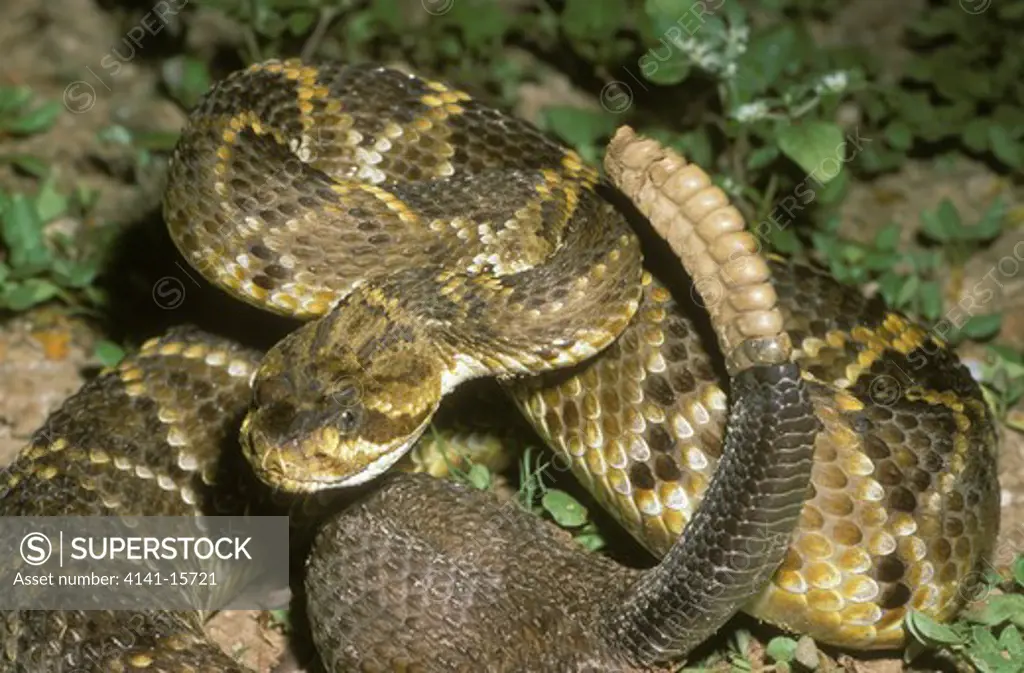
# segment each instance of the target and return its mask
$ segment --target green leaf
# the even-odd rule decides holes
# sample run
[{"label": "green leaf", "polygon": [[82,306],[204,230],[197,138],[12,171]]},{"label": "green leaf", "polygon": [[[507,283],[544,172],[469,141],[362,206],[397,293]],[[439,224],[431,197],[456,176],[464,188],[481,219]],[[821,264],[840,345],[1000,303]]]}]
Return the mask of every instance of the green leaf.
[{"label": "green leaf", "polygon": [[915,275],[905,277],[905,281],[896,297],[896,307],[903,307],[909,305],[916,295],[920,285],[920,278]]},{"label": "green leaf", "polygon": [[567,106],[552,106],[542,110],[541,121],[545,129],[556,134],[577,150],[587,162],[597,162],[600,152],[598,145],[600,140],[610,135],[616,129],[617,121],[613,116],[603,111],[596,111]]},{"label": "green leaf", "polygon": [[[845,197],[850,185],[849,171],[844,171],[840,169],[835,179],[830,180],[817,189],[817,200],[824,205],[830,205],[839,203]],[[830,171],[835,170],[831,164],[825,170],[826,174]]]},{"label": "green leaf", "polygon": [[684,154],[689,161],[697,165],[710,165],[712,160],[713,154],[710,136],[706,129],[695,129],[677,137],[677,143],[674,144],[683,150]]},{"label": "green leaf", "polygon": [[843,159],[843,132],[835,123],[818,121],[809,121],[782,127],[778,133],[778,144],[783,153],[795,162],[812,177],[822,184],[826,184],[837,176],[841,170]]},{"label": "green leaf", "polygon": [[271,621],[276,625],[280,625],[285,633],[290,633],[292,630],[292,622],[289,609],[273,609],[269,611]]},{"label": "green leaf", "polygon": [[133,141],[133,133],[121,124],[113,124],[99,130],[96,135],[98,141],[105,143],[128,146],[132,145]]},{"label": "green leaf", "polygon": [[1008,661],[1004,658],[1000,644],[992,633],[985,628],[978,626],[970,630],[973,642],[966,652],[968,656],[979,669],[987,673],[1010,673],[1020,671],[1019,662]]},{"label": "green leaf", "polygon": [[783,636],[778,636],[771,639],[768,644],[765,651],[768,656],[774,661],[779,662],[790,662],[794,661],[798,644],[796,640],[792,638]]},{"label": "green leaf", "polygon": [[959,331],[959,335],[965,338],[976,340],[982,340],[993,337],[1001,328],[1003,315],[1000,313],[986,315],[972,316],[963,324]]},{"label": "green leaf", "polygon": [[[500,3],[495,3],[490,0],[448,0],[449,11],[443,15],[445,19],[458,26],[461,32],[463,42],[468,50],[496,49],[507,32],[516,27],[516,15],[509,11]],[[612,45],[611,40],[601,40],[602,46]],[[442,1],[434,4],[444,6]],[[406,11],[399,8],[400,13]]]},{"label": "green leaf", "polygon": [[943,199],[935,212],[928,211],[922,212],[921,217],[923,224],[922,230],[925,235],[938,242],[945,243],[956,239],[962,228],[962,222],[956,208],[949,199]]},{"label": "green leaf", "polygon": [[897,120],[888,125],[885,130],[885,137],[888,143],[895,149],[901,151],[906,151],[913,145],[913,135],[910,126],[903,121]]},{"label": "green leaf", "polygon": [[966,639],[964,634],[950,625],[942,624],[921,612],[911,609],[906,616],[906,624],[909,631],[924,644],[936,644],[956,646],[964,643]]},{"label": "green leaf", "polygon": [[541,503],[545,511],[549,513],[558,524],[564,527],[575,527],[583,525],[587,520],[587,509],[569,494],[559,489],[548,489],[543,495]]},{"label": "green leaf", "polygon": [[941,315],[943,303],[942,292],[940,285],[936,281],[930,280],[922,283],[919,294],[920,302],[921,306],[920,311],[921,315],[927,320],[932,321],[936,320]]},{"label": "green leaf", "polygon": [[880,291],[887,304],[896,308],[896,298],[905,281],[905,276],[898,274],[892,270],[888,270],[878,280]]},{"label": "green leaf", "polygon": [[966,233],[970,239],[978,241],[985,241],[990,240],[996,237],[1002,232],[1003,224],[1005,220],[1006,210],[1001,199],[996,198],[975,226],[967,228]]},{"label": "green leaf", "polygon": [[865,255],[862,261],[862,266],[867,270],[875,272],[883,272],[890,269],[901,260],[901,255],[894,251],[871,250]]},{"label": "green leaf", "polygon": [[1012,624],[1004,628],[999,639],[999,644],[1006,652],[1009,657],[1010,661],[1020,662],[1024,661],[1024,639],[1016,625]]},{"label": "green leaf", "polygon": [[27,104],[32,99],[32,92],[30,88],[21,86],[0,86],[0,114],[17,110]]},{"label": "green leaf", "polygon": [[1013,168],[1021,168],[1024,164],[1024,144],[1014,138],[1008,129],[998,124],[992,124],[988,127],[989,145],[993,153],[999,160]]},{"label": "green leaf", "polygon": [[611,40],[619,29],[627,23],[627,18],[630,12],[625,0],[605,0],[596,3],[591,0],[567,0],[561,16],[561,22],[565,31],[572,39],[596,42]]},{"label": "green leaf", "polygon": [[587,522],[573,538],[588,551],[594,552],[598,551],[604,547],[606,542],[597,527],[593,522]]},{"label": "green leaf", "polygon": [[746,103],[770,90],[790,64],[799,62],[798,55],[799,48],[797,31],[792,24],[785,22],[775,28],[756,34],[750,41],[746,51],[737,61],[737,72],[734,83],[736,100],[732,101],[734,105]]},{"label": "green leaf", "polygon": [[475,488],[482,490],[489,490],[492,480],[490,471],[486,466],[475,463],[470,466],[466,476],[467,481]]},{"label": "green leaf", "polygon": [[976,117],[967,123],[964,128],[961,136],[965,146],[969,149],[975,152],[983,152],[989,148],[989,120],[983,117]]},{"label": "green leaf", "polygon": [[756,149],[749,154],[747,158],[746,165],[749,170],[757,170],[769,164],[779,156],[779,149],[777,145],[771,144]]},{"label": "green leaf", "polygon": [[901,234],[901,226],[895,222],[891,222],[878,231],[874,238],[874,246],[880,250],[889,251],[896,250],[900,240]]},{"label": "green leaf", "polygon": [[638,63],[644,78],[653,83],[662,86],[672,86],[685,81],[692,71],[692,65],[679,51],[673,50],[671,56],[663,62],[649,54],[643,56]]},{"label": "green leaf", "polygon": [[[701,0],[644,0],[644,12],[647,16],[649,32],[656,39],[667,35],[671,35],[674,29],[681,28],[681,20],[693,15],[695,7]],[[687,25],[684,19],[682,25]],[[580,4],[586,4],[581,0]]]},{"label": "green leaf", "polygon": [[996,626],[1009,621],[1024,614],[1024,595],[1015,594],[992,596],[978,608],[970,611],[965,615],[970,621],[987,626]]},{"label": "green leaf", "polygon": [[61,103],[54,101],[50,101],[28,112],[23,112],[19,118],[2,122],[2,126],[5,131],[14,135],[30,135],[45,131],[52,127],[56,120],[63,110]]},{"label": "green leaf", "polygon": [[317,13],[311,10],[297,10],[288,14],[286,21],[288,31],[294,36],[301,36],[312,27],[317,18]]},{"label": "green leaf", "polygon": [[55,277],[64,285],[71,288],[83,288],[91,284],[95,279],[99,271],[99,265],[93,260],[73,260],[60,258],[53,261],[52,268]]},{"label": "green leaf", "polygon": [[28,154],[11,154],[0,156],[0,162],[10,163],[18,169],[36,178],[43,178],[49,171],[49,166],[41,158]]},{"label": "green leaf", "polygon": [[96,306],[102,306],[106,304],[108,299],[108,293],[101,288],[94,285],[89,285],[89,286],[82,288],[82,293],[90,303]]},{"label": "green leaf", "polygon": [[997,104],[991,115],[992,122],[997,123],[1009,132],[1011,136],[1020,139],[1024,136],[1024,110],[1018,105],[1012,105],[1004,102]]},{"label": "green leaf", "polygon": [[1024,587],[1024,554],[1016,559],[1012,567],[1013,576],[1015,580],[1020,586]]},{"label": "green leaf", "polygon": [[185,107],[190,108],[194,106],[202,95],[211,88],[212,80],[205,62],[197,58],[186,56],[178,56],[165,60],[161,66],[161,76],[172,97]]},{"label": "green leaf", "polygon": [[51,254],[45,243],[43,232],[43,223],[40,219],[36,208],[24,194],[15,194],[11,198],[3,217],[0,235],[10,254],[8,260],[13,270],[21,272],[37,271],[49,265]]},{"label": "green leaf", "polygon": [[59,294],[59,288],[50,281],[36,278],[29,278],[20,283],[7,285],[0,296],[0,304],[13,311],[23,311],[48,300]]},{"label": "green leaf", "polygon": [[94,357],[105,367],[111,367],[115,366],[124,358],[125,354],[124,350],[117,344],[108,340],[101,340],[96,343],[94,350]]},{"label": "green leaf", "polygon": [[34,199],[36,211],[42,223],[49,223],[67,212],[69,199],[63,194],[57,191],[55,177],[52,175],[44,181]]}]

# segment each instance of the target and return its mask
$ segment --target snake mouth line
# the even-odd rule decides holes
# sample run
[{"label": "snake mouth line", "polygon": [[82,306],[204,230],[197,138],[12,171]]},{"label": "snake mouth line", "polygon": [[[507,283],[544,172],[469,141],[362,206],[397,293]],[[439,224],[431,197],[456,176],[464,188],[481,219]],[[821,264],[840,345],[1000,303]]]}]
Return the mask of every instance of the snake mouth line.
[{"label": "snake mouth line", "polygon": [[[272,488],[294,493],[308,494],[327,490],[360,486],[373,480],[386,472],[403,458],[422,434],[426,427],[425,423],[415,432],[392,445],[384,447],[361,442],[345,445],[335,445],[332,450],[311,458],[289,459],[290,455],[298,454],[268,441],[257,432],[242,432],[243,451],[257,478]],[[354,458],[345,459],[346,455],[354,457],[372,457],[364,463]]]},{"label": "snake mouth line", "polygon": [[302,472],[286,462],[283,468],[290,473],[285,472],[280,465],[271,465],[275,459],[271,456],[279,450],[273,450],[265,454],[264,465],[254,464],[254,470],[258,478],[275,489],[298,493],[311,493],[338,488],[356,487],[371,481],[388,470],[407,453],[407,449],[404,447],[388,452],[373,460],[364,467],[355,472],[346,474],[341,470],[316,470],[322,474],[306,474],[301,477],[292,476]]}]

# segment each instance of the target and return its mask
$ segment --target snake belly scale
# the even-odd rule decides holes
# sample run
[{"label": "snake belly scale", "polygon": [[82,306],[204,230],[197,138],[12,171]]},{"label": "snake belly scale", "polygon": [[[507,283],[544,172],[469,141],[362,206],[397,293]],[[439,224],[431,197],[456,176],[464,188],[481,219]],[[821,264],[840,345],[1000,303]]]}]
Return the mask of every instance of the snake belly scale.
[{"label": "snake belly scale", "polygon": [[[228,293],[262,308],[310,321],[268,352],[254,372],[252,407],[242,427],[246,456],[261,479],[287,490],[307,491],[370,480],[396,461],[425,427],[443,394],[466,378],[488,374],[509,378],[508,388],[523,412],[593,494],[654,554],[664,555],[697,510],[722,454],[729,391],[712,369],[712,354],[682,304],[642,266],[638,244],[622,217],[598,194],[598,177],[582,161],[523,122],[488,108],[446,85],[372,66],[322,66],[272,62],[251,67],[218,84],[193,113],[172,162],[165,212],[173,238],[191,264]],[[901,620],[909,606],[946,619],[964,602],[960,584],[988,554],[998,523],[994,429],[978,387],[944,344],[916,325],[809,267],[776,259],[771,270],[786,328],[819,422],[811,487],[791,546],[769,587],[747,607],[750,613],[829,643],[866,648],[898,646],[905,638]],[[36,446],[34,462],[58,451]]]}]

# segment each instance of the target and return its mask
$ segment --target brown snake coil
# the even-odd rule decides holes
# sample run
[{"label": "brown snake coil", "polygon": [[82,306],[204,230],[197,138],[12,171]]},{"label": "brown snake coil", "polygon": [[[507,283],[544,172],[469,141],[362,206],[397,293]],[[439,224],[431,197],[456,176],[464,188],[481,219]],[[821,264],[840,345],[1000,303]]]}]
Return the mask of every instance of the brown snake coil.
[{"label": "brown snake coil", "polygon": [[[360,320],[313,324],[291,343],[337,350],[351,333],[410,347],[391,361],[381,357],[377,379],[392,386],[436,379],[438,392],[453,384],[436,367],[418,368],[425,352],[415,350],[424,332],[392,298],[410,296],[443,319],[486,316],[474,324],[493,340],[441,341],[507,374],[568,363],[556,350],[525,351],[511,315],[565,301],[564,278],[531,295],[530,286],[442,275],[353,284],[349,269],[364,275],[380,262],[366,257],[397,239],[406,245],[391,256],[412,256],[411,265],[427,265],[440,252],[414,230],[417,222],[440,239],[435,219],[464,234],[444,246],[464,252],[461,268],[525,274],[493,225],[513,211],[532,244],[511,251],[544,260],[566,248],[536,223],[615,219],[592,195],[592,179],[574,156],[542,138],[527,125],[490,110],[446,86],[370,68],[315,68],[292,64],[263,64],[234,80],[194,116],[196,161],[176,161],[179,178],[168,219],[190,259],[215,282],[259,305],[309,318],[326,311],[333,297],[355,288]],[[755,614],[826,641],[870,648],[900,644],[902,616],[909,605],[946,619],[961,604],[960,582],[988,552],[998,522],[991,422],[976,385],[944,345],[913,324],[805,267],[774,261],[770,265],[780,313],[824,431],[817,438],[811,491],[796,536],[773,582],[749,608]],[[634,319],[603,354],[572,369],[513,384],[515,397],[543,437],[568,460],[584,484],[649,549],[662,555],[695,514],[721,458],[727,400],[690,309],[645,272],[642,299],[614,283],[609,261],[629,267],[629,242],[611,237],[589,258],[570,245],[562,267],[596,280]],[[354,455],[356,473],[381,467],[377,460],[408,444],[342,443],[338,430],[324,434],[322,408],[299,405],[316,440],[283,446],[250,433],[249,454],[261,475],[293,488],[304,474],[319,483],[351,475]],[[618,182],[656,226],[696,204],[698,222],[718,231],[711,215],[725,205],[703,176],[670,153],[637,142],[622,149]],[[9,472],[5,503],[23,507],[45,492],[60,500],[75,492],[79,478],[65,474],[62,452],[80,445],[38,440]],[[411,385],[403,396],[386,397],[370,386],[359,391],[377,406],[361,409],[368,426],[416,430],[433,411]],[[6,629],[7,652],[37,652],[42,634],[81,634],[82,616],[27,617],[20,615]],[[761,278],[761,291],[721,306],[715,325],[729,350],[765,321],[749,318],[769,296]],[[402,182],[408,172],[429,178],[431,169],[451,187],[478,182],[485,193],[508,197],[508,211],[468,197],[469,191],[418,191]],[[141,386],[166,365],[146,359],[92,389],[93,401]],[[272,402],[296,391],[280,383],[290,361],[286,347],[262,362],[256,395]],[[331,257],[332,237],[310,238],[303,227],[343,216],[353,218],[351,231],[336,243],[375,245],[358,254]],[[183,628],[181,640],[155,640],[163,648],[199,656],[192,624],[159,615],[152,622],[161,634]],[[173,339],[150,352],[187,364],[224,351],[225,345],[180,345]],[[484,173],[505,161],[519,162],[522,179],[487,182],[487,175],[460,183],[459,169]],[[508,314],[485,312],[467,289],[476,282],[504,301]],[[574,355],[584,358],[607,343],[618,317],[589,332],[590,345]],[[226,430],[192,415],[198,446]],[[339,154],[321,155],[307,165],[310,138],[329,139]],[[706,239],[709,258],[721,263],[744,245],[715,244]],[[340,191],[306,166],[356,180]],[[879,403],[872,383],[891,379],[898,394]],[[312,381],[325,381],[306,347],[300,360]],[[339,196],[358,202],[339,215],[324,206]],[[265,157],[275,152],[293,168],[268,172]],[[743,266],[721,273],[723,288],[743,276]],[[452,298],[445,314],[427,300],[440,294]],[[554,334],[553,342],[567,347],[581,331]],[[66,423],[88,428],[71,404]],[[273,208],[261,207],[261,186],[274,194]],[[79,494],[83,509],[109,501]],[[213,375],[219,364],[195,371],[197,382]],[[72,651],[50,635],[51,653]],[[364,213],[373,213],[377,228],[362,229]],[[203,238],[230,232],[233,245]],[[747,322],[721,319],[749,310]],[[86,464],[101,480],[107,468]],[[224,198],[237,212],[210,204]],[[213,405],[234,409],[226,396]],[[410,399],[404,409],[387,400]],[[492,228],[473,226],[482,217]]]}]

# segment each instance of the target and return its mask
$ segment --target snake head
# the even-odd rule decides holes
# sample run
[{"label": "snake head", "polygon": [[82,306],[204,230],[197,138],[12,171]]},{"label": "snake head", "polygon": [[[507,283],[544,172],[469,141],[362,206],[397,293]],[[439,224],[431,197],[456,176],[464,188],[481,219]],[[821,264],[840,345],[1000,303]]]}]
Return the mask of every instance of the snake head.
[{"label": "snake head", "polygon": [[362,484],[385,472],[403,456],[424,431],[442,399],[442,366],[416,347],[384,339],[378,330],[372,340],[364,340],[351,330],[334,326],[345,338],[333,339],[321,319],[292,333],[268,352],[252,380],[253,402],[242,426],[241,439],[244,453],[260,479],[271,486],[290,492],[307,492]]}]

